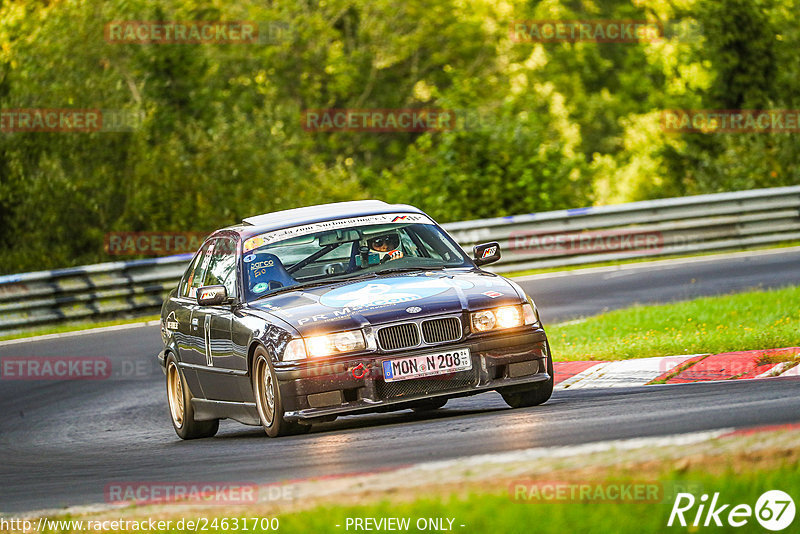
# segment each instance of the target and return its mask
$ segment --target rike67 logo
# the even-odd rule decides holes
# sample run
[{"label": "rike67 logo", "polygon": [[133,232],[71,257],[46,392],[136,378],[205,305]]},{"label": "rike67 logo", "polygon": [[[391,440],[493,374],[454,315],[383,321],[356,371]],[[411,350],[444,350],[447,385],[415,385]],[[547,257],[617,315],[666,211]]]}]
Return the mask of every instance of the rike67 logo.
[{"label": "rike67 logo", "polygon": [[709,503],[709,495],[703,494],[698,500],[691,493],[679,493],[676,497],[666,526],[679,525],[685,527],[690,524],[696,532],[697,527],[722,526],[726,525],[734,528],[741,527],[749,523],[753,517],[764,528],[771,531],[782,531],[792,524],[796,513],[795,504],[791,496],[780,490],[770,490],[762,494],[757,500],[753,508],[748,504],[733,504],[723,502],[719,492],[714,493]]}]

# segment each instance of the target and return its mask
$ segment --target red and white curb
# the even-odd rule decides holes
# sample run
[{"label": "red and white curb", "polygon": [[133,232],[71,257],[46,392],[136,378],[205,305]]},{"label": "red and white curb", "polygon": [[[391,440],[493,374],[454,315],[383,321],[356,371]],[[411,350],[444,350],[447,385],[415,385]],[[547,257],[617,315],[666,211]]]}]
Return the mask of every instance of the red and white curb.
[{"label": "red and white curb", "polygon": [[[647,358],[615,361],[588,361],[556,362],[554,365],[556,389],[571,389],[639,386],[654,383],[664,383],[668,384],[735,379],[771,378],[777,376],[800,376],[800,346],[787,348],[733,352],[717,354],[702,354]],[[762,363],[769,359],[782,361]]]}]

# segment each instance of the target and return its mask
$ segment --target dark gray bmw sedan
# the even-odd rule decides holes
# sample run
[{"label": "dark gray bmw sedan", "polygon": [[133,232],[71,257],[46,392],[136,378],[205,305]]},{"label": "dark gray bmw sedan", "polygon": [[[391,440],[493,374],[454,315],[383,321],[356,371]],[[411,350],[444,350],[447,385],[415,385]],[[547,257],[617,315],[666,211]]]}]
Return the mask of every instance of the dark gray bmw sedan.
[{"label": "dark gray bmw sedan", "polygon": [[214,436],[221,418],[230,418],[249,425],[261,425],[271,437],[307,431],[314,422],[331,421],[339,415],[407,409],[420,411],[439,409],[451,398],[497,390],[511,407],[533,406],[549,400],[553,387],[553,364],[546,335],[533,300],[514,282],[480,268],[500,258],[499,243],[476,245],[471,259],[445,231],[418,208],[375,201],[357,201],[301,208],[252,217],[209,236],[192,260],[180,282],[163,303],[161,325],[164,348],[157,356],[165,371],[168,404],[176,433],[185,439]]}]

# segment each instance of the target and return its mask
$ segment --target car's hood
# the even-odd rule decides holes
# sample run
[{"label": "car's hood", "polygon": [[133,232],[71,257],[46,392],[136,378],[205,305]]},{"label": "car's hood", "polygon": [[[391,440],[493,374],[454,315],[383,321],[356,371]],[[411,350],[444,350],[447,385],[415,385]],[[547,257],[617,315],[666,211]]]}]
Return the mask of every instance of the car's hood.
[{"label": "car's hood", "polygon": [[524,298],[517,286],[502,277],[489,273],[474,271],[433,271],[409,274],[380,276],[344,283],[340,282],[332,285],[282,293],[251,303],[251,307],[265,311],[286,321],[303,334],[313,334],[324,331],[340,331],[419,317],[476,310],[499,305],[520,303]]}]

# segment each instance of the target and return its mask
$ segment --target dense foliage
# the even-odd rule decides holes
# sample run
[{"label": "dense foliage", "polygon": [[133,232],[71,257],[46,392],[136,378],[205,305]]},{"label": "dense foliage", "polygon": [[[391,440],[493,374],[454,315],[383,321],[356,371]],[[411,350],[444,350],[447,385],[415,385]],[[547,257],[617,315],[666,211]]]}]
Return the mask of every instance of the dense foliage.
[{"label": "dense foliage", "polygon": [[[253,214],[323,202],[367,198],[416,204],[442,222],[615,202],[800,183],[800,156],[794,134],[675,134],[661,130],[663,109],[800,109],[800,10],[793,0],[551,0],[522,2],[486,0],[291,0],[226,2],[118,0],[7,1],[0,2],[0,110],[27,108],[72,108],[126,110],[143,119],[128,132],[0,132],[0,273],[34,270],[112,260],[103,250],[103,235],[110,231],[208,231]],[[471,127],[442,132],[309,132],[300,125],[303,109],[437,108],[461,110]],[[118,44],[104,37],[106,23],[123,20],[257,21],[273,29],[267,42],[256,44]],[[645,19],[664,24],[665,39],[637,43],[522,43],[509,38],[510,22],[525,19]]]}]

